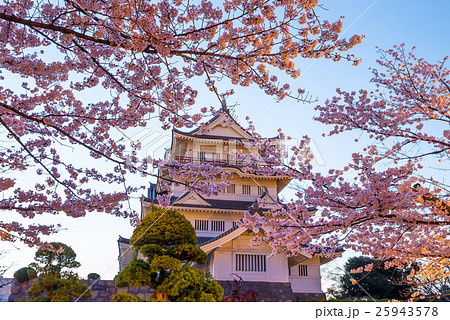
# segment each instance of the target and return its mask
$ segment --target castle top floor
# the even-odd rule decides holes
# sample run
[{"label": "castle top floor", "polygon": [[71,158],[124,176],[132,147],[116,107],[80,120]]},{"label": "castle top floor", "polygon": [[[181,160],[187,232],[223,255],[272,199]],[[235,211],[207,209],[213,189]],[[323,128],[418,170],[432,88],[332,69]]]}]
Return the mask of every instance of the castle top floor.
[{"label": "castle top floor", "polygon": [[[221,113],[204,124],[201,127],[190,132],[184,132],[174,129],[173,134],[171,147],[166,154],[166,160],[176,160],[182,163],[191,163],[195,164],[206,163],[210,163],[216,165],[242,167],[248,165],[249,161],[245,159],[245,155],[251,154],[255,160],[250,161],[262,166],[267,165],[264,161],[265,153],[259,146],[253,143],[255,138],[227,114]],[[280,143],[278,137],[266,139],[257,139],[272,145],[276,145]]]},{"label": "castle top floor", "polygon": [[[197,165],[207,163],[217,166],[222,166],[224,170],[233,173],[231,184],[226,190],[216,197],[220,199],[232,199],[244,201],[253,201],[265,193],[276,199],[279,193],[290,181],[289,177],[275,175],[257,174],[259,170],[271,165],[265,161],[265,152],[256,144],[251,142],[260,141],[273,146],[280,143],[278,137],[266,139],[255,138],[226,113],[221,113],[204,124],[198,129],[188,132],[184,132],[174,129],[171,148],[166,151],[166,160],[175,160],[182,163],[190,163]],[[183,184],[175,184],[173,190],[174,196],[181,196],[189,189]],[[242,167],[258,167],[258,170],[250,173]],[[160,171],[160,176],[167,174],[164,169]],[[246,157],[251,155],[251,161]]]}]

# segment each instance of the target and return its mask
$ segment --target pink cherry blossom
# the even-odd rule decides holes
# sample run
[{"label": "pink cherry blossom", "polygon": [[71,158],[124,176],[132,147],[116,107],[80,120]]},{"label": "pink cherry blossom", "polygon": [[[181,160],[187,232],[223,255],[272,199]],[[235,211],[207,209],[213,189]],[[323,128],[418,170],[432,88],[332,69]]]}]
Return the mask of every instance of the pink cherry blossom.
[{"label": "pink cherry blossom", "polygon": [[[78,218],[93,210],[130,218],[133,223],[138,223],[137,213],[123,206],[135,188],[125,186],[125,173],[136,173],[151,176],[151,168],[159,163],[136,158],[139,145],[133,145],[132,155],[125,153],[126,143],[115,134],[134,127],[145,127],[149,116],[158,116],[163,129],[191,127],[200,122],[206,111],[191,113],[191,106],[195,104],[197,91],[191,80],[201,80],[220,102],[234,91],[219,92],[215,83],[224,77],[239,86],[256,85],[268,94],[281,99],[291,95],[288,85],[278,82],[276,73],[285,73],[294,78],[301,74],[294,62],[297,57],[334,59],[338,56],[353,63],[358,60],[352,55],[342,55],[361,41],[361,36],[337,40],[342,26],[341,20],[335,22],[321,21],[314,13],[317,0],[278,1],[224,0],[219,6],[213,1],[80,0],[42,3],[25,0],[7,0],[0,5],[0,126],[6,130],[5,137],[11,147],[0,150],[0,166],[3,172],[26,172],[33,169],[42,179],[32,189],[22,189],[12,177],[0,177],[0,190],[9,196],[0,201],[0,210],[32,218],[37,214],[62,213]],[[207,194],[215,194],[227,185],[212,178],[218,173],[214,167],[198,166],[185,167],[170,161],[169,179],[189,173],[192,179],[201,174],[204,178],[191,187]],[[0,222],[0,236],[2,240],[21,240],[30,245],[43,243],[38,235],[57,232],[58,226],[23,226],[17,223]],[[101,172],[102,162],[95,168],[77,166],[62,152],[64,148],[82,149],[88,152],[92,158],[112,164],[115,168],[107,173]],[[92,182],[118,185],[118,193],[95,192],[91,187]],[[87,102],[84,97],[93,90],[107,90],[108,96],[102,100]],[[20,79],[15,87],[9,78]],[[302,96],[291,96],[301,101]]]}]

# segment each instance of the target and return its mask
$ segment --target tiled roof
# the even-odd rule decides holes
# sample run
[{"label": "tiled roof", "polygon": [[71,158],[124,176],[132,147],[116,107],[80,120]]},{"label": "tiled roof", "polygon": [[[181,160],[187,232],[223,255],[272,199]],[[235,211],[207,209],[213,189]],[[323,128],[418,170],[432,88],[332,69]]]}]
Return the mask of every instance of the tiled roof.
[{"label": "tiled roof", "polygon": [[[222,235],[222,234],[216,237],[197,237],[197,246],[201,246],[202,245],[210,242],[221,237]],[[120,243],[129,244],[130,240],[131,239],[124,238],[121,236],[119,236],[118,242]]]},{"label": "tiled roof", "polygon": [[182,135],[187,136],[203,139],[210,139],[229,140],[235,140],[239,141],[244,140],[249,140],[244,138],[225,136],[211,135],[199,134],[195,134],[187,132],[183,132],[179,130],[175,129],[173,129],[173,131]]},{"label": "tiled roof", "polygon": [[[227,140],[246,141],[250,141],[249,139],[245,138],[237,137],[225,136],[211,135],[201,134],[197,134],[189,132],[185,132],[175,129],[173,129],[173,131],[182,135],[202,139],[208,139]],[[272,137],[267,139],[267,140],[272,141],[278,140],[280,136],[275,136],[277,137]],[[261,139],[259,140],[263,140],[265,139]]]},{"label": "tiled roof", "polygon": [[[180,201],[191,192],[187,192],[179,197],[172,197],[170,203],[174,206],[181,207],[204,208],[218,209],[239,210],[248,210],[256,201],[245,201],[229,200],[211,199],[207,199],[199,195],[198,196],[203,200],[209,204],[210,206],[207,205],[193,204],[176,203],[176,201]],[[144,200],[151,202],[151,199],[145,197]]]},{"label": "tiled roof", "polygon": [[121,243],[128,244],[130,243],[130,239],[124,238],[123,237],[119,235],[119,237],[118,242]]},{"label": "tiled roof", "polygon": [[206,199],[206,201],[212,205],[214,207],[224,209],[247,210],[256,202],[252,201],[246,201],[228,200],[210,199]]},{"label": "tiled roof", "polygon": [[[219,117],[220,117],[221,114],[217,114],[217,115],[205,122],[205,124],[209,124],[211,123]],[[200,128],[197,128],[193,130],[188,133],[193,133],[199,131]],[[235,122],[237,123],[236,120]]]},{"label": "tiled roof", "polygon": [[198,244],[198,246],[202,246],[209,243],[213,242],[229,234],[239,228],[239,226],[235,225],[235,226],[229,229],[223,233],[215,237],[213,237],[208,240],[206,240],[200,244]]},{"label": "tiled roof", "polygon": [[218,209],[241,210],[248,210],[251,206],[251,205],[255,203],[254,201],[242,201],[230,200],[208,199],[203,199],[211,206],[205,205],[177,203],[175,202],[181,199],[171,199],[171,205],[179,207],[194,207],[205,208]]},{"label": "tiled roof", "polygon": [[[197,208],[221,209],[228,210],[243,210],[241,211],[249,210],[253,204],[257,203],[257,200],[253,201],[224,200],[218,199],[207,199],[197,194],[200,198],[209,204],[210,206],[206,205],[194,204],[174,203],[177,201],[179,201],[191,193],[187,192],[179,197],[171,197],[170,205],[178,207]],[[144,201],[157,203],[156,199],[153,200],[144,196]],[[308,207],[307,210],[310,212],[317,210],[313,207]],[[259,210],[264,211],[269,211],[271,208],[258,208]],[[267,195],[265,191],[259,198],[262,198]],[[286,205],[278,202],[278,206],[279,205],[286,207]],[[275,203],[276,201],[269,196]]]},{"label": "tiled roof", "polygon": [[197,237],[197,246],[200,246],[206,243],[209,243],[210,240],[215,238],[213,237]]},{"label": "tiled roof", "polygon": [[[205,125],[211,124],[213,122],[223,114],[223,112],[219,112],[217,115],[205,122]],[[232,115],[228,113],[227,115],[231,118],[232,121],[244,131],[246,131],[244,127],[243,127],[236,121]],[[200,129],[200,127],[197,128],[187,133],[191,134],[199,131]]]}]

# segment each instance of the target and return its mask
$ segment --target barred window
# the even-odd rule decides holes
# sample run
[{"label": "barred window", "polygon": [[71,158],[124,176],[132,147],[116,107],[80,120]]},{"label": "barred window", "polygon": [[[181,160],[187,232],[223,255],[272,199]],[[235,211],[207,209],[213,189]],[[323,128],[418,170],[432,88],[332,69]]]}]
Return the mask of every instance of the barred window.
[{"label": "barred window", "polygon": [[242,188],[242,193],[247,195],[251,194],[251,186],[249,185],[243,185]]},{"label": "barred window", "polygon": [[235,184],[231,184],[227,187],[226,192],[226,193],[233,194],[235,194]]},{"label": "barred window", "polygon": [[265,192],[269,192],[267,190],[267,187],[265,186],[258,186],[258,194],[261,195]]},{"label": "barred window", "polygon": [[299,265],[299,276],[304,276],[304,277],[308,276],[308,269],[307,267],[309,266],[305,265]]},{"label": "barred window", "polygon": [[236,271],[257,272],[266,272],[266,256],[264,255],[242,254],[236,254],[236,265],[235,267]]},{"label": "barred window", "polygon": [[211,231],[224,231],[225,229],[225,221],[213,221],[215,220],[211,221]]},{"label": "barred window", "polygon": [[208,220],[195,220],[194,226],[195,230],[202,231],[207,231],[209,229],[208,226]]},{"label": "barred window", "polygon": [[233,228],[236,227],[237,227],[237,221],[233,221]]}]

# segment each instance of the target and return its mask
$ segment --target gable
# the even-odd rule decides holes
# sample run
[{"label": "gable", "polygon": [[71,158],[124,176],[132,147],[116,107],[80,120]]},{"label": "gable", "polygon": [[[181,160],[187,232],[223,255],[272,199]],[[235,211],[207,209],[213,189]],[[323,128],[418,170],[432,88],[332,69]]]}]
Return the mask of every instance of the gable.
[{"label": "gable", "polygon": [[211,206],[209,203],[204,200],[204,199],[194,192],[191,192],[181,197],[173,203],[173,205],[180,204],[189,204],[196,205]]},{"label": "gable", "polygon": [[262,197],[260,199],[260,208],[275,209],[278,205],[276,201],[266,193],[264,193]]},{"label": "gable", "polygon": [[[215,136],[231,137],[239,139],[252,139],[252,136],[245,131],[233,118],[230,118],[226,113],[222,113],[209,123],[209,131],[202,134],[208,136],[208,135]],[[192,131],[196,134],[200,134],[199,129]]]},{"label": "gable", "polygon": [[205,134],[207,135],[211,135],[220,136],[240,138],[245,138],[242,133],[243,132],[238,132],[235,128],[231,127],[225,127],[221,125],[218,125],[216,126],[210,130],[211,131]]},{"label": "gable", "polygon": [[223,233],[217,237],[212,239],[212,240],[200,245],[200,248],[206,253],[210,252],[216,248],[221,246],[240,236],[242,234],[248,230],[244,227],[235,227]]}]

